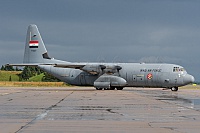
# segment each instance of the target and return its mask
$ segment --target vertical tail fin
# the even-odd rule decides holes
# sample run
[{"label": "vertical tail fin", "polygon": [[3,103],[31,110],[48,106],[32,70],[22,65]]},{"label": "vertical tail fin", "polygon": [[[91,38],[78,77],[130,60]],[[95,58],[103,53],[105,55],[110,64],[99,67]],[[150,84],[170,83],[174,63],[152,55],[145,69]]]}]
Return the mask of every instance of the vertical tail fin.
[{"label": "vertical tail fin", "polygon": [[50,59],[47,53],[47,51],[44,44],[41,36],[36,25],[32,24],[30,25],[29,26],[27,32],[26,42],[25,47],[24,58],[23,63],[45,63],[45,59]]}]

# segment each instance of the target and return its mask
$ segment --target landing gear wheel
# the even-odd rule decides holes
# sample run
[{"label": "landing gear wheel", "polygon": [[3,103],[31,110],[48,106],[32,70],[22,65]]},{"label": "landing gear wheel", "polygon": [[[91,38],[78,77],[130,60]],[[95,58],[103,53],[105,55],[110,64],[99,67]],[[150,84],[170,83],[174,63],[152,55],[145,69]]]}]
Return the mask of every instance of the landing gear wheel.
[{"label": "landing gear wheel", "polygon": [[174,91],[178,91],[178,87],[172,87],[171,90]]},{"label": "landing gear wheel", "polygon": [[102,90],[102,88],[96,88],[96,90]]},{"label": "landing gear wheel", "polygon": [[117,90],[123,90],[123,87],[117,87]]},{"label": "landing gear wheel", "polygon": [[110,88],[104,88],[104,90],[110,90]]}]

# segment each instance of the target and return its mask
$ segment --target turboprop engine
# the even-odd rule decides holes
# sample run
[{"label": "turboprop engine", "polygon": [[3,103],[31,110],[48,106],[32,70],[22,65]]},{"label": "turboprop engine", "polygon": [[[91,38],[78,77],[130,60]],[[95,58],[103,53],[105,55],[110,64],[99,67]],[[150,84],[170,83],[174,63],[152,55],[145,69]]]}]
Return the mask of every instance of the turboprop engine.
[{"label": "turboprop engine", "polygon": [[96,75],[100,74],[103,70],[104,69],[107,67],[103,65],[86,65],[82,68],[80,69],[91,74]]},{"label": "turboprop engine", "polygon": [[102,71],[107,74],[111,74],[118,73],[120,69],[121,71],[122,67],[113,65],[111,66],[106,66],[106,68]]},{"label": "turboprop engine", "polygon": [[95,75],[107,73],[105,74],[113,74],[119,72],[120,69],[121,71],[122,67],[114,65],[110,66],[100,65],[86,65],[82,68],[80,69],[91,74]]}]

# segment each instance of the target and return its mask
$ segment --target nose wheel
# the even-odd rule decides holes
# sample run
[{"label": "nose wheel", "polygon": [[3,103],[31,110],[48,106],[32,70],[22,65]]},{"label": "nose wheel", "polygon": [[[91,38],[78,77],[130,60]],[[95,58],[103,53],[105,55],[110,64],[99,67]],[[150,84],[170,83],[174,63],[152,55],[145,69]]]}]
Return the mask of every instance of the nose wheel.
[{"label": "nose wheel", "polygon": [[171,90],[174,91],[178,91],[178,87],[172,87]]}]

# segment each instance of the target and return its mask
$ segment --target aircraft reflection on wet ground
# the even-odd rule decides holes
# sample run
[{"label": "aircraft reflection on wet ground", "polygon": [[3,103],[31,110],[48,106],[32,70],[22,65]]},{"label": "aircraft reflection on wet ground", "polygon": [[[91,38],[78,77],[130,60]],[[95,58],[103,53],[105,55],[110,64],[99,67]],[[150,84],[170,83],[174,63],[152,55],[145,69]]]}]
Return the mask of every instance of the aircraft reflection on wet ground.
[{"label": "aircraft reflection on wet ground", "polygon": [[[139,90],[138,88],[136,92],[141,93],[146,96],[153,97],[157,100],[158,100],[169,103],[173,103],[177,105],[182,106],[193,109],[198,110],[200,111],[200,97],[198,96],[192,95],[194,96],[183,94],[180,92],[176,93],[175,91],[175,93],[173,92],[165,91],[157,89],[156,90],[154,89],[148,90],[148,88],[145,88],[144,90],[140,88]],[[129,91],[133,91],[135,94],[135,90],[127,90]],[[191,91],[195,91],[195,90],[189,90]],[[199,93],[197,90],[196,91],[198,92]],[[195,95],[195,92],[194,93]]]}]

